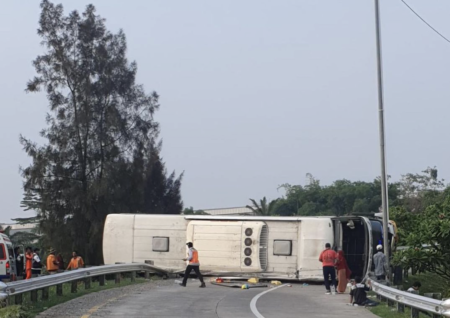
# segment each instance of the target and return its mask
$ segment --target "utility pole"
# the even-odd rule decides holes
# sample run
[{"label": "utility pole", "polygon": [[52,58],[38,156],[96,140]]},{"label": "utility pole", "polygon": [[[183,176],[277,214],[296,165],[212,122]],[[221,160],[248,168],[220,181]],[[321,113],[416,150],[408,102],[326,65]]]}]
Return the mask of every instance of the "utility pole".
[{"label": "utility pole", "polygon": [[387,181],[386,166],[385,145],[384,122],[384,111],[383,88],[382,58],[381,45],[380,9],[379,0],[375,0],[375,12],[376,34],[377,62],[377,73],[378,95],[379,121],[380,154],[381,158],[381,187],[382,201],[383,223],[383,241],[384,253],[386,256],[388,270],[387,279],[390,279],[389,238],[389,228],[388,230],[389,218],[388,193]]}]

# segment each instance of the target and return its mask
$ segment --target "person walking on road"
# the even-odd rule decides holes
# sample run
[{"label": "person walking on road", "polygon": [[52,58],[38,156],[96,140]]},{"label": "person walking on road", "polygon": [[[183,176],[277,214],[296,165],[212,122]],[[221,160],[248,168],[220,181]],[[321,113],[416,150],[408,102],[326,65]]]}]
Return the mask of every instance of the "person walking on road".
[{"label": "person walking on road", "polygon": [[83,268],[84,266],[84,262],[80,255],[79,257],[77,251],[73,251],[72,256],[73,256],[69,263],[67,270],[75,270],[79,268]]},{"label": "person walking on road", "polygon": [[33,258],[32,249],[31,247],[27,247],[26,250],[25,258],[26,262],[25,267],[26,274],[26,278],[27,280],[32,278],[32,264]]},{"label": "person walking on road", "polygon": [[[336,280],[336,273],[335,266],[337,262],[338,256],[335,251],[331,249],[331,243],[326,243],[324,251],[320,254],[319,261],[322,262],[323,268],[323,272],[326,290],[326,294],[331,294],[331,293],[335,294]],[[333,287],[333,291],[331,291],[330,284],[330,277],[331,279],[331,284]]]},{"label": "person walking on road", "polygon": [[383,248],[382,244],[377,246],[377,250],[378,252],[373,256],[374,266],[375,266],[374,273],[378,281],[379,280],[385,280],[386,278],[387,265],[386,260],[386,255],[382,252]]},{"label": "person walking on road", "polygon": [[193,269],[194,271],[198,277],[201,283],[200,287],[202,288],[206,287],[202,276],[199,269],[200,265],[199,261],[198,252],[193,246],[193,242],[189,242],[185,245],[187,245],[189,249],[188,252],[188,257],[183,259],[183,261],[188,261],[189,263],[187,267],[186,268],[184,276],[183,281],[180,285],[181,286],[186,287],[186,283],[190,274]]},{"label": "person walking on road", "polygon": [[55,274],[58,272],[59,266],[58,268],[58,263],[55,254],[56,252],[57,251],[51,248],[49,252],[49,254],[47,258],[47,270],[49,273],[50,274]]}]

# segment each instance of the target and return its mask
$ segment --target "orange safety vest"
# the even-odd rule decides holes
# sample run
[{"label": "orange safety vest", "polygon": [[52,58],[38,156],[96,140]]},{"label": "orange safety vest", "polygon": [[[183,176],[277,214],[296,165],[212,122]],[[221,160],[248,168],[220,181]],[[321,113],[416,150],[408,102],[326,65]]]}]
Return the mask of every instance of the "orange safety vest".
[{"label": "orange safety vest", "polygon": [[189,262],[190,265],[199,265],[198,251],[196,249],[192,248],[192,258]]},{"label": "orange safety vest", "polygon": [[59,269],[58,265],[54,264],[55,261],[56,263],[56,257],[54,255],[50,254],[47,259],[47,271],[57,271]]}]

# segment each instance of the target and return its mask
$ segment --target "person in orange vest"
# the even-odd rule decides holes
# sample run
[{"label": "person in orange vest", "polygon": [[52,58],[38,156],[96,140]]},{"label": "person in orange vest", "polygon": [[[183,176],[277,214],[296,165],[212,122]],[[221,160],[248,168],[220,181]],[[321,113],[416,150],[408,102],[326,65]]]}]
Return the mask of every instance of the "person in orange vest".
[{"label": "person in orange vest", "polygon": [[68,265],[67,270],[71,269],[74,270],[78,269],[79,268],[83,268],[84,266],[84,262],[82,258],[83,257],[78,256],[78,253],[75,251],[73,251],[72,256],[73,256]]},{"label": "person in orange vest", "polygon": [[51,274],[55,274],[57,273],[59,268],[57,260],[55,255],[56,251],[55,249],[51,248],[49,252],[49,254],[47,258],[47,271]]},{"label": "person in orange vest", "polygon": [[26,269],[26,278],[24,279],[31,279],[32,277],[32,266],[33,258],[32,249],[31,247],[27,247],[25,256],[26,262],[25,271]]},{"label": "person in orange vest", "polygon": [[198,277],[201,283],[200,287],[202,288],[206,287],[202,276],[199,269],[200,265],[198,256],[198,252],[193,246],[193,242],[189,242],[185,245],[187,245],[189,249],[188,252],[188,257],[183,259],[183,261],[188,261],[189,263],[187,267],[186,268],[184,276],[183,281],[180,285],[181,286],[186,287],[186,283],[189,276],[192,270],[194,270],[194,271]]}]

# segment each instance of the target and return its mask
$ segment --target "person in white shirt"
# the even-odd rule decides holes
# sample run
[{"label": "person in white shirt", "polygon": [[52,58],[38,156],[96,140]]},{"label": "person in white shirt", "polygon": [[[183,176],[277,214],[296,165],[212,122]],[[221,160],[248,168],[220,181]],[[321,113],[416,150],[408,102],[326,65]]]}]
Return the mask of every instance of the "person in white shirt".
[{"label": "person in white shirt", "polygon": [[36,277],[40,275],[41,273],[42,265],[41,260],[39,254],[39,248],[35,248],[34,250],[32,264],[32,273],[33,277]]},{"label": "person in white shirt", "polygon": [[419,291],[420,287],[421,287],[421,283],[420,282],[416,282],[406,291],[412,293],[417,293],[418,295]]}]

